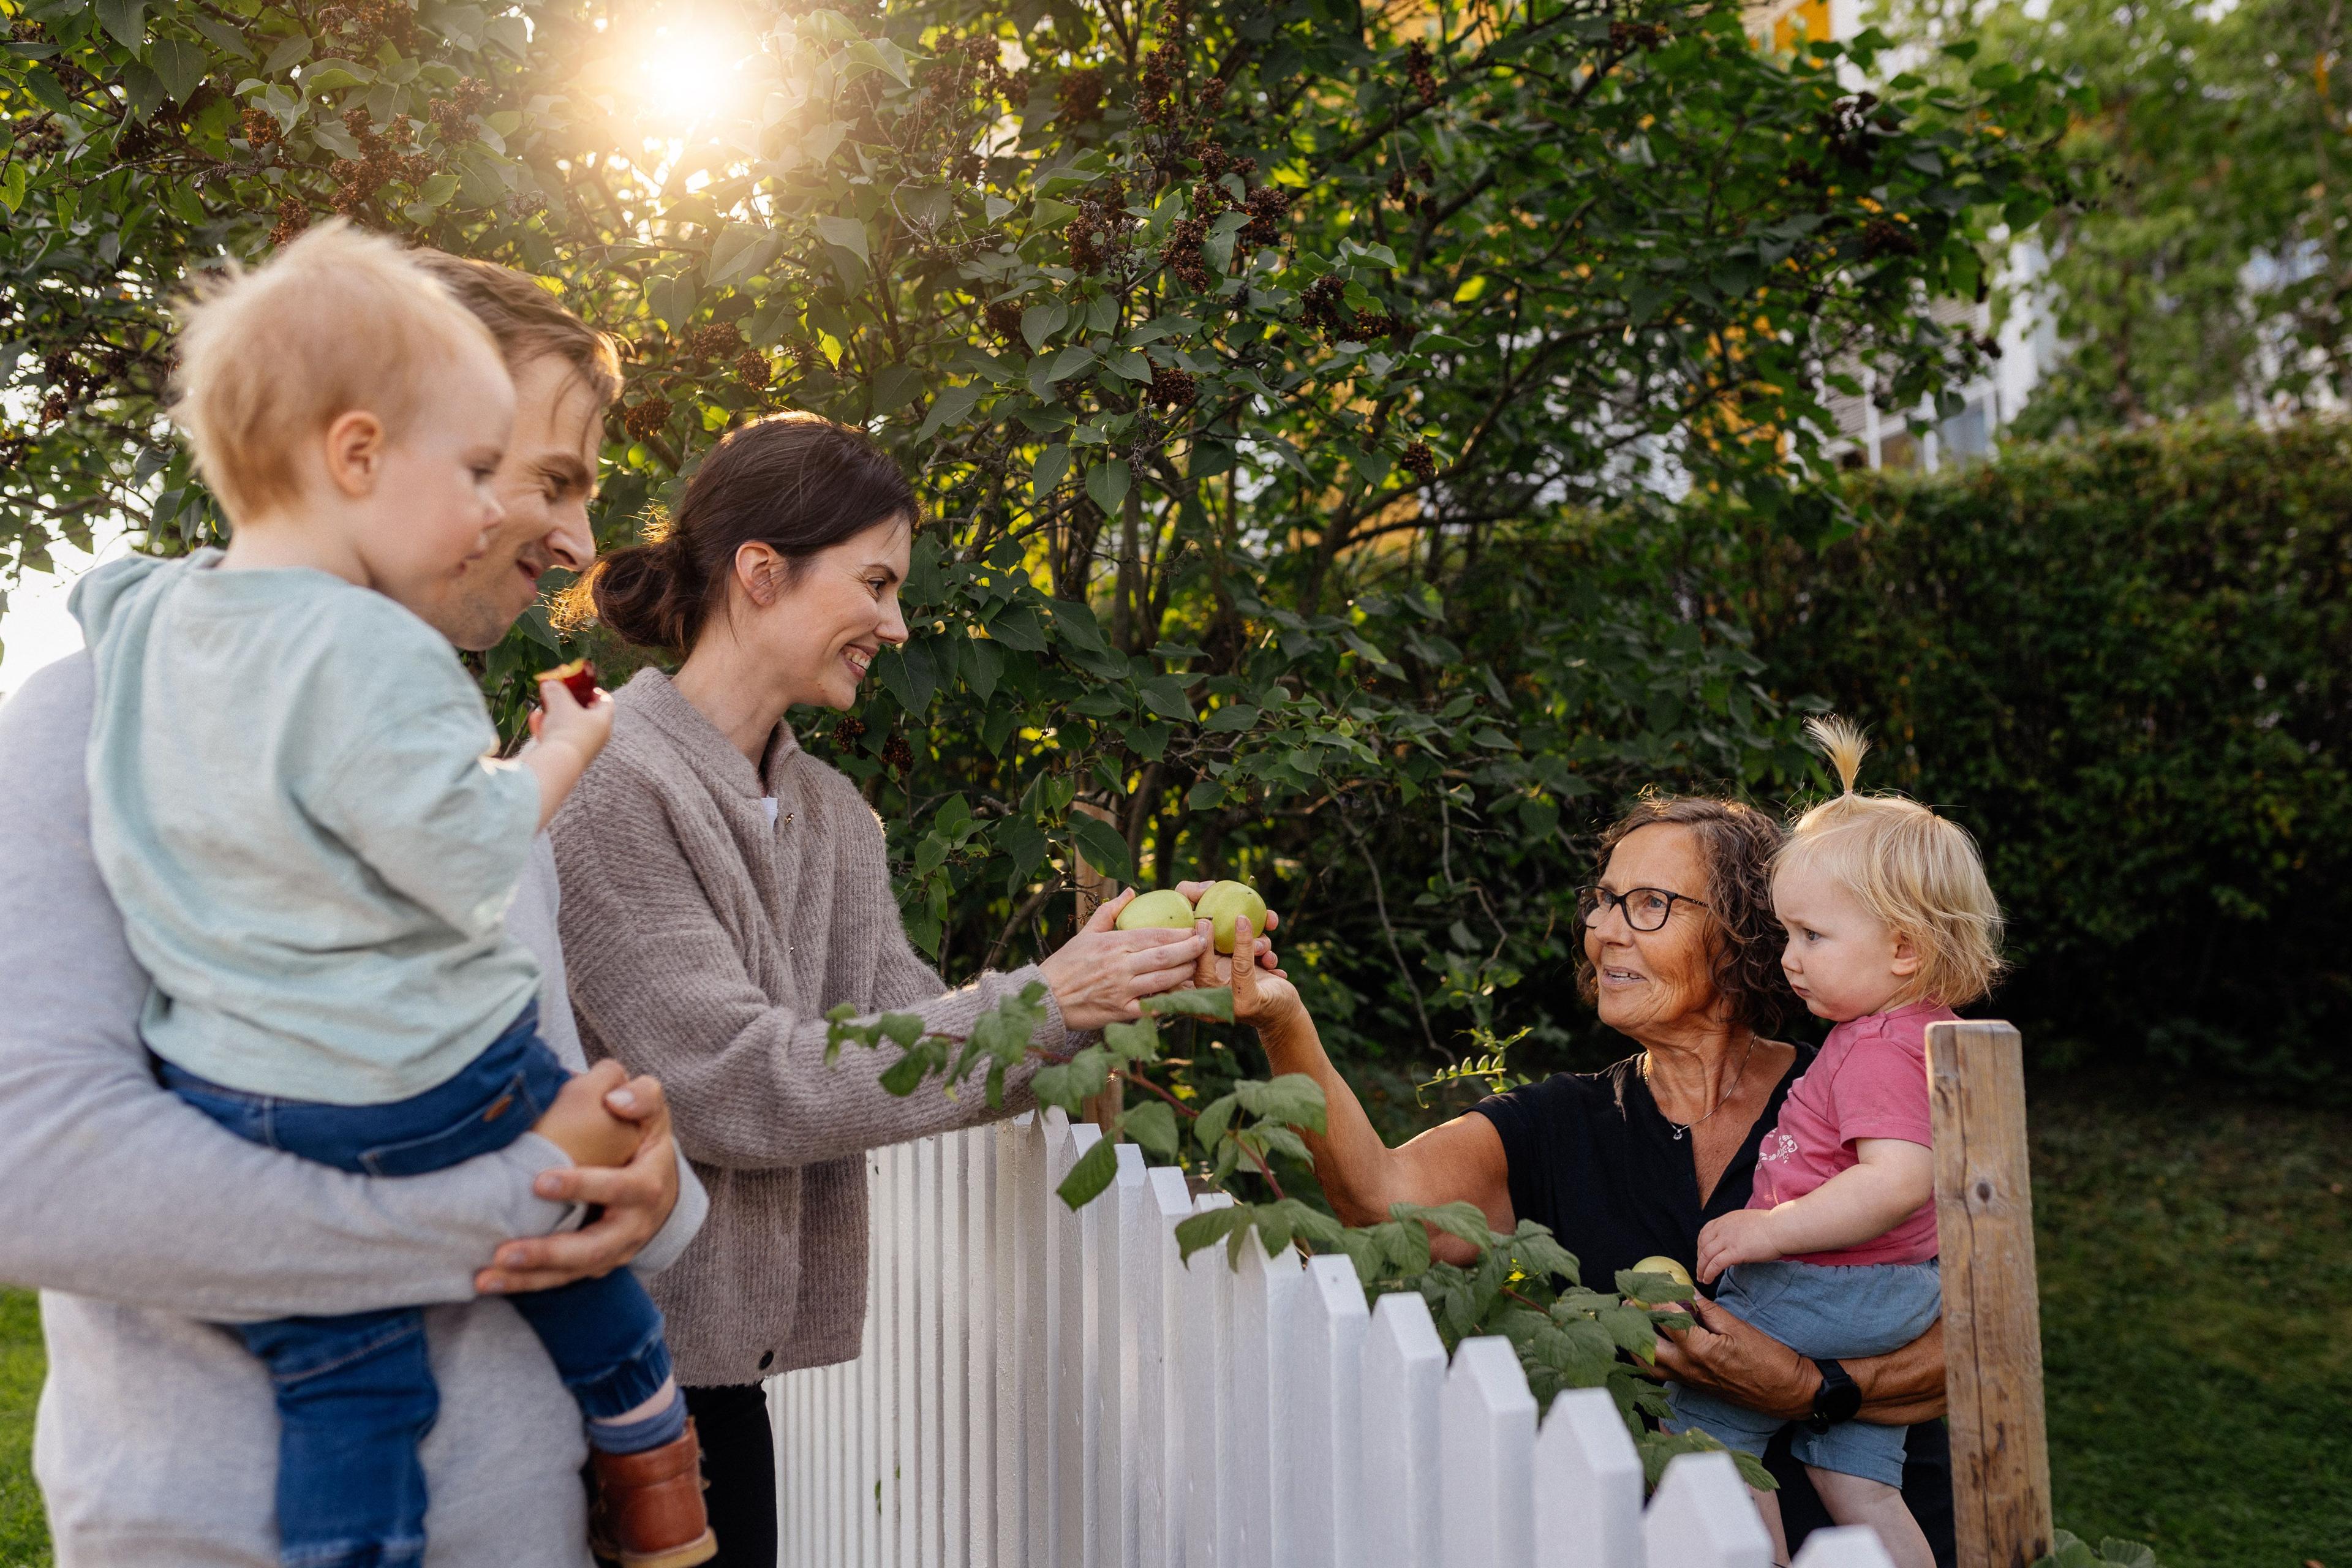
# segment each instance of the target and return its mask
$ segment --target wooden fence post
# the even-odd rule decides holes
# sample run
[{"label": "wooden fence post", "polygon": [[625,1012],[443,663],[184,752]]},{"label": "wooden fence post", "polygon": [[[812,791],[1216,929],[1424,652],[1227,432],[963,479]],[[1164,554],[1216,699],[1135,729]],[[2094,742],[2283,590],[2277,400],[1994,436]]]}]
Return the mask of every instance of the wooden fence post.
[{"label": "wooden fence post", "polygon": [[2053,1525],[2020,1033],[2006,1022],[1934,1023],[1927,1031],[1957,1544],[1960,1568],[2025,1568],[2052,1550]]},{"label": "wooden fence post", "polygon": [[[1081,928],[1100,904],[1118,895],[1118,888],[1087,861],[1074,843],[1072,851],[1076,896],[1076,924]],[[1123,1111],[1123,1081],[1114,1076],[1099,1093],[1086,1098],[1081,1104],[1081,1117],[1108,1132]],[[1084,813],[1117,828],[1117,817],[1111,810],[1087,801],[1073,802],[1072,810]]]}]

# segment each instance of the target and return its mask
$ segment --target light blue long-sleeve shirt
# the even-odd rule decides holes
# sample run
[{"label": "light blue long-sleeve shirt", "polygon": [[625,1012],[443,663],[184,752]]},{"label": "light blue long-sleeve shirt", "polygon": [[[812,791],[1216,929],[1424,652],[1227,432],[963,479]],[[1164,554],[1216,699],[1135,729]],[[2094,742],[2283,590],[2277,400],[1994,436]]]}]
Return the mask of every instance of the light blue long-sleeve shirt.
[{"label": "light blue long-sleeve shirt", "polygon": [[98,689],[88,758],[93,850],[138,959],[155,981],[141,1026],[148,1047],[173,1065],[234,1089],[334,1104],[374,1104],[407,1098],[444,1082],[506,1030],[538,988],[539,967],[502,923],[539,825],[540,786],[530,771],[487,756],[497,739],[475,684],[445,638],[391,598],[310,569],[222,570],[209,551],[180,562],[131,557],[89,574],[69,601],[91,646]]}]

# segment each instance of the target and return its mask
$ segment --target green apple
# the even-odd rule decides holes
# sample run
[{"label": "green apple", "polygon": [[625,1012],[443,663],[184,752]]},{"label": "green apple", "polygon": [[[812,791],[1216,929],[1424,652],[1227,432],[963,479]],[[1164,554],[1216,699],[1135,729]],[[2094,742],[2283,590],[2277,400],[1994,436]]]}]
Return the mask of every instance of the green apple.
[{"label": "green apple", "polygon": [[1191,930],[1196,920],[1194,906],[1176,889],[1160,889],[1138,895],[1121,910],[1116,921],[1116,929],[1164,928]]},{"label": "green apple", "polygon": [[1234,952],[1236,919],[1247,919],[1255,933],[1264,934],[1267,908],[1262,897],[1245,883],[1229,880],[1216,881],[1202,894],[1195,908],[1196,917],[1213,921],[1215,947],[1220,953],[1230,954]]}]

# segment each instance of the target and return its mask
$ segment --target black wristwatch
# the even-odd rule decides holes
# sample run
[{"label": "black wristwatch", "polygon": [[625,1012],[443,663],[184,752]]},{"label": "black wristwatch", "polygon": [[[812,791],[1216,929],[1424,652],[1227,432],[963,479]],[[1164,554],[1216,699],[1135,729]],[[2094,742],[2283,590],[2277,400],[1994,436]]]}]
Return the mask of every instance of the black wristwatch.
[{"label": "black wristwatch", "polygon": [[1822,1377],[1805,1424],[1815,1433],[1825,1433],[1832,1426],[1853,1419],[1860,1410],[1862,1400],[1861,1390],[1836,1360],[1818,1358],[1813,1361]]}]

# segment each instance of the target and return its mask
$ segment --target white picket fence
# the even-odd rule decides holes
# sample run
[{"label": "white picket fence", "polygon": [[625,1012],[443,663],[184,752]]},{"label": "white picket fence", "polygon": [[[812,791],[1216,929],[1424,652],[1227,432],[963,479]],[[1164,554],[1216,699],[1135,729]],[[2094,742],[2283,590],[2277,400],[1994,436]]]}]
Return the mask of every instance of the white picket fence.
[{"label": "white picket fence", "polygon": [[[1449,1359],[1418,1295],[1386,1295],[1370,1312],[1348,1259],[1246,1249],[1236,1270],[1220,1245],[1181,1263],[1171,1228],[1198,1207],[1178,1169],[1146,1167],[1134,1145],[1120,1145],[1118,1181],[1085,1210],[1069,1212],[1053,1189],[1100,1133],[1055,1111],[870,1152],[873,1237],[862,1357],[851,1363],[791,1373],[769,1384],[779,1456],[782,1568],[1769,1568],[1769,1541],[1727,1456],[1677,1458],[1645,1510],[1638,1458],[1610,1396],[1597,1389],[1562,1393],[1543,1421],[1507,1341],[1470,1339]],[[1874,1535],[1834,1530],[1809,1541],[1799,1568],[1888,1568]]]}]

